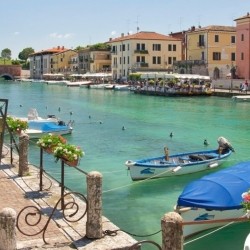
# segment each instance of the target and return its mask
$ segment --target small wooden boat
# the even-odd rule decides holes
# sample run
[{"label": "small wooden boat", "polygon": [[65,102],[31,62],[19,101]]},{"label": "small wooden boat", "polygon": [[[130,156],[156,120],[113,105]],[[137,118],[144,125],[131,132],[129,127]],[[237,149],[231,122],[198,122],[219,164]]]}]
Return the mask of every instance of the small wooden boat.
[{"label": "small wooden boat", "polygon": [[184,237],[188,237],[202,231],[224,225],[241,217],[245,217],[246,213],[242,206],[242,200],[243,202],[242,194],[250,189],[250,161],[247,162],[243,162],[211,174],[205,176],[188,184],[184,189],[178,199],[175,208],[175,212],[179,213],[182,216],[184,223],[183,233]]},{"label": "small wooden boat", "polygon": [[218,140],[219,148],[214,150],[198,151],[194,152],[182,153],[172,155],[168,155],[168,150],[165,146],[165,155],[158,157],[148,158],[134,161],[130,160],[126,161],[125,164],[130,172],[132,180],[139,180],[151,178],[159,178],[180,175],[188,174],[192,173],[206,170],[217,167],[228,157],[229,157],[234,150],[232,146],[228,140],[223,137],[219,137]]}]

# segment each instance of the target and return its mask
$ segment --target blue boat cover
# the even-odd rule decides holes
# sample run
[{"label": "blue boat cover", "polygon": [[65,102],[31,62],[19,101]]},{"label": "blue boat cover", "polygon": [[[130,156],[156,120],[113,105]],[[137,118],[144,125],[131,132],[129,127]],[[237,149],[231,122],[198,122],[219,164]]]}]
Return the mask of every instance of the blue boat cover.
[{"label": "blue boat cover", "polygon": [[243,206],[241,206],[242,199],[241,195],[250,189],[250,161],[246,162],[243,162],[212,174],[207,175],[198,180],[192,182],[187,185],[184,189],[182,193],[179,197],[177,203],[178,206],[195,207],[216,210],[222,210],[239,209]]},{"label": "blue boat cover", "polygon": [[29,124],[29,128],[31,129],[35,129],[42,130],[44,132],[48,132],[59,131],[68,129],[68,126],[64,125],[59,125],[53,122],[34,122],[30,121]]}]

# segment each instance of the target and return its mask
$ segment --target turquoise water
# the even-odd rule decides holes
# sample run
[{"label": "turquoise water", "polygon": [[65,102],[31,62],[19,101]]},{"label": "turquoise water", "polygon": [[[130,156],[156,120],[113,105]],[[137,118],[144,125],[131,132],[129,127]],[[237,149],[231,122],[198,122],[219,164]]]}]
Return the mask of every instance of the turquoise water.
[{"label": "turquoise water", "polygon": [[[95,170],[101,172],[103,176],[103,214],[123,230],[138,235],[145,235],[152,234],[160,230],[160,220],[165,213],[172,211],[178,196],[187,183],[210,172],[203,172],[184,176],[138,182],[132,182],[124,164],[126,160],[162,155],[165,144],[169,147],[171,153],[204,149],[203,141],[206,138],[210,144],[206,149],[213,149],[217,147],[217,137],[223,136],[230,140],[236,151],[220,169],[249,159],[250,126],[249,122],[250,114],[250,103],[234,103],[230,98],[212,97],[178,98],[157,97],[137,95],[131,92],[125,92],[79,88],[68,88],[64,86],[56,86],[39,83],[20,83],[0,82],[0,98],[9,99],[9,105],[8,112],[13,115],[26,116],[30,108],[36,108],[40,116],[44,117],[50,114],[55,114],[65,121],[74,120],[75,124],[73,134],[66,136],[69,142],[81,146],[84,150],[85,156],[81,161],[80,168],[87,172]],[[250,229],[249,222],[228,227],[221,231],[192,243],[185,245],[185,250],[212,249],[228,249],[237,250],[243,249],[244,240]],[[86,187],[85,176],[75,169],[66,167],[65,185],[75,191],[86,193]],[[51,156],[45,154],[45,170],[60,181],[60,164],[55,162]],[[30,161],[39,166],[39,148],[31,141],[30,146]],[[156,241],[161,245],[161,232],[151,237],[135,237],[139,240],[148,239]],[[153,246],[146,245],[143,249],[154,249]],[[169,136],[172,131],[174,135],[171,139]],[[121,130],[124,125],[125,130]]]}]

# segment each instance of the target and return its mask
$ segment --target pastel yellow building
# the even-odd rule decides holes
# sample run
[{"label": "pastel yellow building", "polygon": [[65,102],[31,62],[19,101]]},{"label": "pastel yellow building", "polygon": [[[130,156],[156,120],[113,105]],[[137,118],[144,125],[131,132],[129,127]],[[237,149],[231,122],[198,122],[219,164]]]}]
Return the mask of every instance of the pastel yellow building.
[{"label": "pastel yellow building", "polygon": [[213,77],[214,79],[223,78],[229,75],[233,67],[235,67],[236,53],[236,28],[232,26],[209,26],[201,28],[202,27],[197,28],[193,27],[188,31],[186,33],[186,61],[203,61],[207,68],[209,76]]},{"label": "pastel yellow building", "polygon": [[73,67],[71,67],[74,62],[74,60],[73,59],[78,57],[78,53],[74,50],[69,49],[64,51],[56,53],[51,56],[50,67],[51,65],[51,73],[60,73],[66,75],[75,73]]}]

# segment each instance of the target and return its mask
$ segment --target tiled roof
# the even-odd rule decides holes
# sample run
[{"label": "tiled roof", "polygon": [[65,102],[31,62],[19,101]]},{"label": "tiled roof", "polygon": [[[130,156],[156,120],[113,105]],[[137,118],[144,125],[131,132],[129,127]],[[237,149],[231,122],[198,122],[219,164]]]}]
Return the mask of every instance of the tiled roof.
[{"label": "tiled roof", "polygon": [[[198,28],[194,30],[192,31],[207,31],[211,30],[212,31],[223,31],[234,32],[236,31],[236,27],[232,26],[221,26],[215,25],[211,25],[209,26]],[[193,32],[191,31],[193,30],[188,31],[191,32]]]},{"label": "tiled roof", "polygon": [[39,51],[32,54],[29,56],[37,55],[46,54],[50,54],[62,52],[69,50],[69,49],[62,47],[58,47],[60,46],[53,48]]},{"label": "tiled roof", "polygon": [[157,40],[174,41],[178,41],[179,39],[174,38],[170,36],[164,35],[154,32],[148,32],[142,31],[134,34],[123,36],[117,38],[111,39],[108,43],[124,41],[129,40]]},{"label": "tiled roof", "polygon": [[250,16],[249,11],[247,14],[234,20],[235,21],[237,21],[243,19],[250,18]]}]

